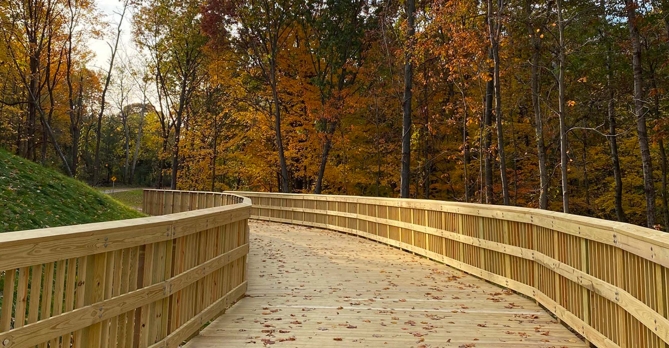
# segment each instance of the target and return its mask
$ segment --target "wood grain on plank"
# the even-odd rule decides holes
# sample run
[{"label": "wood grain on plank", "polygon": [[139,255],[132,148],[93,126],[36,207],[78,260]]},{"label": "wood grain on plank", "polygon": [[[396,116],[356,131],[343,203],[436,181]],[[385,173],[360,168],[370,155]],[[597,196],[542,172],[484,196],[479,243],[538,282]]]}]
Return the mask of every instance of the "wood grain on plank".
[{"label": "wood grain on plank", "polygon": [[249,286],[247,296],[187,343],[186,348],[261,346],[272,343],[293,347],[364,346],[381,347],[435,346],[475,344],[479,347],[586,347],[585,343],[555,320],[532,301],[447,266],[363,239],[358,239],[329,231],[254,221],[251,225],[251,248],[248,268]]}]

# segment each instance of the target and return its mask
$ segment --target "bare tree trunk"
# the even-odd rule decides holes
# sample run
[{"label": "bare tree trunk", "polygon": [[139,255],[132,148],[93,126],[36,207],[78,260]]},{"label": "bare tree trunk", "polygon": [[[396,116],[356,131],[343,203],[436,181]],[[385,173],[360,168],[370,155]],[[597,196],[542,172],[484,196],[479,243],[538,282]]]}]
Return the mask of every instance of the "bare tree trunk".
[{"label": "bare tree trunk", "polygon": [[[65,76],[68,89],[68,95],[70,126],[70,133],[72,138],[71,163],[73,174],[76,175],[78,167],[78,145],[80,129],[80,120],[77,116],[79,115],[77,107],[78,104],[75,98],[74,86],[72,80],[72,66],[73,62],[72,55],[74,47],[72,42],[74,33],[76,18],[75,9],[72,2],[68,1],[68,8],[70,16],[68,25],[66,59],[66,72]],[[80,92],[83,80],[83,76],[80,72]],[[79,93],[79,97],[81,97],[81,93]]]},{"label": "bare tree trunk", "polygon": [[[180,159],[179,157],[180,149],[181,131],[185,117],[184,116],[190,93],[189,92],[189,85],[188,76],[184,76],[182,77],[178,108],[176,111],[176,119],[174,122],[175,135],[172,153],[171,180],[171,190],[177,190],[178,172]],[[187,62],[186,65],[190,65]]]},{"label": "bare tree trunk", "polygon": [[[424,102],[422,106],[424,117],[424,143],[425,141],[424,150],[425,150],[424,155],[425,160],[424,171],[424,193],[423,198],[428,199],[430,198],[431,179],[432,167],[432,159],[430,158],[431,146],[430,121],[429,112],[429,94],[428,85],[425,81],[423,84],[423,98]],[[428,73],[427,70],[427,64],[423,62],[423,75],[426,82],[427,80]]]},{"label": "bare tree trunk", "polygon": [[641,60],[641,47],[639,35],[639,31],[637,26],[636,9],[637,5],[635,0],[625,0],[628,24],[632,46],[632,62],[634,85],[634,96],[635,106],[634,115],[636,119],[637,129],[642,165],[644,181],[644,187],[646,202],[646,211],[647,225],[650,229],[655,227],[655,191],[653,179],[653,169],[648,137],[643,96],[643,76]]},{"label": "bare tree trunk", "polygon": [[40,144],[40,163],[42,166],[46,166],[47,148],[48,141],[47,136],[48,132],[46,126],[47,119],[40,118],[42,127],[42,134]]},{"label": "bare tree trunk", "polygon": [[281,118],[280,99],[278,93],[278,88],[276,78],[276,63],[274,60],[270,65],[270,83],[272,91],[274,111],[275,131],[276,141],[280,164],[281,176],[281,187],[280,185],[281,192],[288,193],[290,189],[288,173],[281,131]]},{"label": "bare tree trunk", "polygon": [[380,124],[379,115],[378,96],[375,95],[374,101],[375,103],[375,140],[374,145],[375,143],[376,157],[376,165],[377,169],[376,174],[376,197],[380,196],[381,167],[381,158],[380,135]]},{"label": "bare tree trunk", "polygon": [[165,169],[166,163],[164,156],[165,156],[169,153],[168,149],[169,141],[169,133],[167,137],[165,137],[163,133],[162,146],[162,153],[159,160],[159,173],[158,188],[161,189],[164,187],[164,175],[165,177],[163,170]]},{"label": "bare tree trunk", "polygon": [[[494,197],[492,167],[492,151],[491,153],[492,134],[491,130],[492,126],[492,113],[493,105],[494,83],[494,67],[490,67],[489,72],[489,79],[486,85],[485,105],[483,118],[482,153],[485,159],[484,168],[485,190],[485,203],[490,204],[494,204]],[[490,55],[492,56],[492,52],[490,51]]]},{"label": "bare tree trunk", "polygon": [[495,108],[498,148],[498,154],[500,162],[500,174],[501,180],[503,201],[504,205],[510,205],[508,186],[508,180],[506,170],[506,158],[504,144],[502,117],[502,109],[500,69],[499,43],[501,32],[501,14],[504,5],[503,0],[497,0],[497,13],[493,18],[492,0],[488,0],[488,13],[489,29],[491,48],[491,53],[493,57]]},{"label": "bare tree trunk", "polygon": [[325,139],[321,156],[321,160],[319,165],[319,169],[317,175],[317,179],[314,192],[319,195],[322,191],[322,184],[329,154],[332,147],[332,137],[338,122],[332,121],[327,124]]},{"label": "bare tree trunk", "polygon": [[214,112],[214,129],[213,144],[213,148],[211,162],[211,191],[213,192],[215,191],[216,175],[216,165],[218,153],[217,151],[219,131],[218,130],[218,121],[217,116]]},{"label": "bare tree trunk", "polygon": [[561,175],[563,213],[569,213],[569,200],[568,177],[568,170],[569,160],[567,152],[568,150],[566,123],[566,107],[565,86],[564,75],[566,60],[565,56],[564,31],[564,22],[562,14],[562,0],[557,0],[557,8],[559,40],[559,46],[558,63],[559,67],[558,76],[559,103],[558,107],[559,119],[560,141]]},{"label": "bare tree trunk", "polygon": [[664,226],[663,230],[668,232],[669,228],[669,200],[667,187],[668,187],[667,177],[668,175],[668,164],[666,151],[663,140],[664,139],[660,138],[658,144],[660,148],[660,154],[661,162],[660,162],[662,174],[661,183],[662,189],[661,193],[662,199],[662,211],[664,219]]},{"label": "bare tree trunk", "polygon": [[[622,175],[618,153],[616,119],[614,103],[614,90],[609,86],[609,91],[607,111],[609,126],[609,134],[608,139],[611,155],[615,185],[615,207],[617,219],[622,222],[626,221],[624,210],[622,204],[623,188],[622,179]],[[606,78],[609,80],[610,76]]]},{"label": "bare tree trunk", "polygon": [[404,85],[403,108],[402,148],[401,171],[401,181],[400,196],[403,198],[408,198],[410,189],[410,178],[412,123],[411,117],[412,111],[413,66],[412,58],[413,40],[415,31],[414,24],[414,19],[415,4],[414,0],[406,0],[407,31],[407,40],[405,50]]},{"label": "bare tree trunk", "polygon": [[171,175],[171,180],[170,187],[173,191],[177,189],[178,172],[179,160],[179,155],[180,145],[178,140],[180,136],[180,127],[175,127],[175,138],[173,146],[172,154]]},{"label": "bare tree trunk", "polygon": [[[587,137],[588,135],[584,129],[582,132],[583,140],[582,164],[583,176],[583,180],[585,192],[585,202],[587,207],[591,207],[590,201],[590,197],[589,182],[587,166],[588,162],[587,157],[587,152],[588,148]],[[583,128],[585,129],[585,119],[583,119]]]},{"label": "bare tree trunk", "polygon": [[124,146],[125,155],[124,172],[124,182],[127,184],[131,182],[131,179],[129,178],[130,166],[130,138],[128,122],[128,116],[125,111],[121,111],[122,124],[124,129],[124,139],[125,137]]},{"label": "bare tree trunk", "polygon": [[[608,28],[605,27],[602,31],[602,37],[606,44],[606,65],[607,73],[606,77],[607,105],[607,117],[609,129],[609,134],[607,138],[609,146],[615,185],[614,190],[615,210],[618,221],[625,222],[626,218],[622,203],[623,192],[622,173],[619,159],[617,139],[617,125],[615,107],[615,92],[612,86],[613,71],[612,58],[612,46],[608,32]],[[601,0],[600,5],[602,11],[601,16],[606,20],[608,13],[606,6],[606,0]]]},{"label": "bare tree trunk", "polygon": [[540,62],[542,46],[541,45],[541,40],[538,36],[535,30],[536,25],[532,20],[532,12],[533,0],[527,0],[524,4],[524,8],[526,19],[526,25],[530,38],[530,42],[532,47],[530,84],[531,88],[531,97],[534,116],[534,122],[535,138],[537,150],[539,177],[539,209],[548,209],[548,198],[549,178],[547,168],[546,149],[544,137],[543,122],[540,97],[541,93],[541,75]]},{"label": "bare tree trunk", "polygon": [[517,205],[518,199],[518,188],[520,180],[519,178],[518,163],[518,154],[519,152],[517,138],[515,131],[513,116],[513,113],[511,113],[511,133],[513,141],[512,140],[514,152],[513,161],[514,185],[514,198],[513,205]]},{"label": "bare tree trunk", "polygon": [[461,93],[463,100],[463,119],[462,124],[463,158],[463,163],[464,185],[465,202],[470,202],[469,178],[468,171],[468,166],[470,158],[468,139],[467,125],[468,117],[468,105],[467,105],[465,92],[461,89]]},{"label": "bare tree trunk", "polygon": [[109,66],[101,96],[100,109],[97,118],[96,137],[97,135],[94,159],[93,185],[98,184],[99,177],[100,155],[101,130],[102,124],[102,119],[104,114],[106,103],[106,96],[111,79],[114,65],[114,62],[121,36],[123,20],[128,6],[129,0],[125,0],[117,28],[115,42],[111,52]]},{"label": "bare tree trunk", "polygon": [[134,148],[132,163],[130,174],[130,183],[134,182],[136,167],[139,156],[139,152],[140,152],[143,135],[143,131],[144,121],[146,114],[146,102],[147,104],[146,96],[144,96],[142,104],[142,109],[140,114],[140,118],[138,126],[138,131]]},{"label": "bare tree trunk", "polygon": [[44,128],[42,148],[42,162],[44,165],[46,158],[46,151],[48,142],[47,135],[51,140],[54,148],[61,160],[66,172],[69,176],[73,176],[73,174],[66,157],[57,141],[55,134],[50,125],[56,105],[55,96],[54,91],[59,79],[59,74],[62,62],[62,55],[58,52],[58,59],[55,67],[55,71],[52,71],[52,65],[55,63],[52,61],[53,53],[52,43],[55,35],[53,31],[53,18],[47,19],[46,30],[47,42],[46,49],[47,51],[45,71],[45,82],[49,103],[48,115],[43,109],[41,104],[38,105],[40,120]]},{"label": "bare tree trunk", "polygon": [[[666,232],[669,227],[669,212],[667,192],[667,161],[666,152],[664,146],[664,142],[662,137],[658,137],[658,145],[660,152],[661,183],[661,210],[663,218],[664,229]],[[660,111],[660,94],[655,92],[652,98],[653,102],[652,107],[652,112],[656,119],[662,118]],[[652,90],[657,91],[658,89],[656,71],[656,64],[650,64],[649,71],[651,86],[650,86]]]},{"label": "bare tree trunk", "polygon": [[[26,128],[27,140],[25,157],[33,161],[36,161],[36,123],[41,92],[40,81],[40,59],[39,52],[34,52],[29,59],[29,66],[30,70],[28,90],[28,123]],[[29,34],[29,45],[32,47],[37,45],[37,38]]]}]

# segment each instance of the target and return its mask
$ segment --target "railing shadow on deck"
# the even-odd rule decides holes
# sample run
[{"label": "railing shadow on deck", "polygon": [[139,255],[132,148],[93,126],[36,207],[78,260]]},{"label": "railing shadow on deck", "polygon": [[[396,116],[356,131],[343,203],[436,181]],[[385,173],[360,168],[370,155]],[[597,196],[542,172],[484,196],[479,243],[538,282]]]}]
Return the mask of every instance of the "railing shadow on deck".
[{"label": "railing shadow on deck", "polygon": [[177,347],[186,339],[196,333],[209,321],[242,297],[246,291],[246,259],[249,248],[248,220],[251,206],[250,199],[233,194],[196,192],[145,190],[144,195],[144,213],[161,216],[0,234],[0,280],[3,284],[0,308],[0,347],[129,347]]},{"label": "railing shadow on deck", "polygon": [[628,224],[534,209],[436,201],[299,194],[281,194],[246,192],[234,192],[253,200],[251,218],[256,219],[323,228],[356,235],[397,247],[451,266],[534,299],[596,347],[667,348],[669,344],[669,234]]}]

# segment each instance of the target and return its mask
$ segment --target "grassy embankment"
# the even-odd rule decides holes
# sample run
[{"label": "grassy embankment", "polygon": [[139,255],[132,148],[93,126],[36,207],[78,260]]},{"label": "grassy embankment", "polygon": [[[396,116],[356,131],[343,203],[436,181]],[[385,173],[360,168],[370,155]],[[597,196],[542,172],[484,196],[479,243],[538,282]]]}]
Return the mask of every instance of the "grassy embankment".
[{"label": "grassy embankment", "polygon": [[0,148],[0,233],[14,231],[116,220],[140,217],[144,215],[112,198],[94,189],[83,183],[46,168],[27,160],[10,154]]}]

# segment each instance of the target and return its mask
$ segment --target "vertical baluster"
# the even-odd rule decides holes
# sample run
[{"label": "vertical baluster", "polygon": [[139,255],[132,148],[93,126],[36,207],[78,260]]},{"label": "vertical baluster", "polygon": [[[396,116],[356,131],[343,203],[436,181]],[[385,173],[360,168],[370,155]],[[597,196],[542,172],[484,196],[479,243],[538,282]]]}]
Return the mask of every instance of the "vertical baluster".
[{"label": "vertical baluster", "polygon": [[19,275],[17,291],[16,306],[14,328],[19,328],[25,325],[26,316],[26,312],[28,305],[28,287],[29,283],[30,267],[23,267],[19,269]]},{"label": "vertical baluster", "polygon": [[14,300],[14,296],[16,277],[17,273],[16,269],[6,270],[4,275],[3,298],[3,302],[2,307],[0,311],[0,331],[9,331],[12,326],[12,313]]},{"label": "vertical baluster", "polygon": [[[41,294],[42,299],[41,303],[39,319],[43,320],[51,317],[51,311],[53,294],[53,290],[54,270],[55,265],[52,261],[44,266],[44,281],[42,285]],[[42,348],[47,348],[48,341],[40,344],[39,347]]]}]

